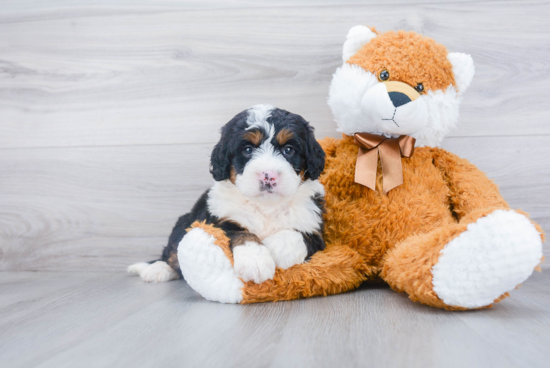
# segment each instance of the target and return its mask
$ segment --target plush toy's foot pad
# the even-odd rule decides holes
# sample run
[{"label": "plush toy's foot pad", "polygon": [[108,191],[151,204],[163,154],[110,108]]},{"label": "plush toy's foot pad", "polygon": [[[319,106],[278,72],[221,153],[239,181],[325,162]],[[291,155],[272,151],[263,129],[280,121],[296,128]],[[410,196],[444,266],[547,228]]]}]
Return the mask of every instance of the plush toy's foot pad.
[{"label": "plush toy's foot pad", "polygon": [[524,216],[513,211],[497,210],[473,223],[468,225],[467,230],[451,241],[441,250],[438,261],[433,267],[432,272],[433,289],[441,300],[449,306],[457,306],[467,308],[477,308],[486,306],[491,304],[502,295],[512,290],[528,278],[541,261],[542,257],[542,243],[540,235],[533,224]]},{"label": "plush toy's foot pad", "polygon": [[142,262],[138,263],[132,265],[127,268],[127,272],[132,275],[139,275],[143,281],[153,283],[157,283],[171,281],[179,278],[178,273],[171,268],[166,262],[158,261],[151,264],[146,263]]},{"label": "plush toy's foot pad", "polygon": [[241,293],[241,289],[244,285],[242,281],[237,277],[230,260],[222,248],[216,244],[216,238],[208,233],[203,229],[199,227],[195,227],[186,234],[178,246],[178,259],[183,276],[189,285],[206,299],[223,303],[240,303],[243,298]]}]

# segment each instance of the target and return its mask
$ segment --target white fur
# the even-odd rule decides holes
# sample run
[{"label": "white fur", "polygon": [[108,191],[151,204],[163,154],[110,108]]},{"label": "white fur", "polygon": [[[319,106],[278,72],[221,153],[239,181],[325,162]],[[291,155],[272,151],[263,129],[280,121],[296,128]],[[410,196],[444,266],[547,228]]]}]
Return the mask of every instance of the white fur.
[{"label": "white fur", "polygon": [[363,95],[361,103],[367,119],[377,125],[378,129],[385,134],[396,135],[409,135],[417,132],[426,126],[428,118],[425,99],[420,98],[395,108],[390,98],[388,92],[386,84],[379,83],[372,87]]},{"label": "white fur", "polygon": [[[296,191],[301,183],[301,179],[294,169],[284,157],[273,146],[269,137],[254,151],[253,156],[247,163],[242,174],[237,174],[235,184],[242,194],[250,198],[254,198],[259,201],[279,201],[281,197],[292,196]],[[270,191],[261,191],[259,181],[262,173],[266,171],[276,171],[279,176],[276,186]]]},{"label": "white fur", "polygon": [[463,94],[467,89],[470,85],[472,80],[475,73],[475,69],[472,57],[468,54],[455,52],[447,54],[447,57],[453,66],[453,72],[456,84],[459,94]]},{"label": "white fur", "polygon": [[245,244],[237,246],[233,248],[234,268],[237,275],[239,277],[244,281],[253,281],[258,284],[270,279],[272,279],[275,273],[275,263],[268,249],[264,246],[248,240]]},{"label": "white fur", "polygon": [[318,180],[305,180],[297,189],[296,193],[289,197],[280,197],[278,201],[272,202],[261,202],[253,200],[243,195],[237,187],[228,181],[216,182],[208,193],[208,210],[218,218],[226,218],[238,223],[252,233],[258,236],[261,240],[282,230],[295,230],[303,232],[312,232],[320,230],[321,212],[311,198],[317,193],[324,195],[324,189]]},{"label": "white fur", "polygon": [[377,35],[374,32],[366,26],[359,25],[353,27],[349,30],[347,35],[346,40],[343,46],[343,51],[342,58],[344,62],[345,62],[367,43]]},{"label": "white fur", "polygon": [[287,269],[297,264],[302,264],[307,256],[307,248],[301,233],[291,230],[282,230],[262,240],[262,242],[269,250],[275,262],[276,266],[283,269]]},{"label": "white fur", "polygon": [[178,257],[182,273],[187,283],[196,291],[206,299],[223,303],[238,303],[243,300],[241,290],[244,285],[242,281],[237,277],[234,269],[229,260],[221,248],[215,244],[215,238],[200,228],[194,228],[185,235],[178,247]]},{"label": "white fur", "polygon": [[143,281],[153,283],[157,283],[171,281],[179,278],[178,273],[171,268],[166,262],[158,261],[150,264],[143,262],[137,263],[132,265],[127,268],[127,272],[132,275],[139,275]]},{"label": "white fur", "polygon": [[143,270],[149,266],[150,266],[150,264],[145,262],[140,262],[131,265],[127,267],[127,273],[131,275],[139,275]]},{"label": "white fur", "polygon": [[248,113],[247,120],[248,127],[247,130],[255,128],[261,128],[270,136],[269,141],[273,138],[274,130],[273,125],[269,124],[266,120],[271,116],[274,106],[267,104],[259,104],[254,106],[247,110]]},{"label": "white fur", "polygon": [[[345,64],[336,70],[330,86],[328,102],[337,123],[339,131],[347,135],[364,132],[383,135],[387,137],[395,137],[407,131],[394,129],[391,125],[386,125],[378,123],[375,117],[380,117],[392,107],[387,104],[389,98],[384,102],[385,97],[380,94],[383,84],[379,82],[376,76],[356,65]],[[427,146],[438,146],[443,138],[455,127],[458,120],[460,100],[455,87],[451,85],[445,90],[429,91],[418,98],[411,107],[404,108],[411,103],[402,106],[396,110],[396,121],[401,125],[406,126],[406,114],[420,122],[423,114],[424,104],[427,111],[427,119],[423,127],[416,131],[407,133],[416,139],[416,147]],[[363,99],[367,96],[374,98],[370,104]],[[418,119],[413,111],[406,111],[418,108]],[[377,93],[369,94],[369,90],[375,87]],[[416,123],[411,125],[417,127],[423,125]],[[376,113],[374,109],[380,109],[381,113]],[[400,110],[403,109],[403,115],[398,115]]]},{"label": "white fur", "polygon": [[379,83],[377,77],[358,66],[345,63],[335,71],[329,90],[328,104],[331,109],[338,126],[338,131],[348,135],[352,135],[358,132],[369,132],[375,134],[383,134],[376,125],[368,120],[362,107],[362,98],[367,90]]},{"label": "white fur", "polygon": [[440,253],[439,260],[432,270],[434,292],[448,305],[469,308],[483,307],[493,303],[496,298],[513,289],[529,277],[542,258],[542,243],[540,235],[533,224],[524,216],[513,211],[498,210],[468,225],[467,230],[447,244]]},{"label": "white fur", "polygon": [[[267,121],[274,107],[272,105],[256,105],[248,110],[247,122],[248,126],[247,130],[258,128],[262,129],[267,135],[261,145],[254,150],[252,158],[247,163],[242,174],[236,174],[236,180],[235,184],[242,194],[250,198],[254,198],[259,201],[278,201],[281,196],[290,196],[294,194],[300,184],[301,179],[294,169],[278,150],[276,150],[272,143],[275,132],[274,126]],[[278,173],[278,179],[276,185],[268,191],[261,191],[260,179],[265,171],[273,171]]]}]

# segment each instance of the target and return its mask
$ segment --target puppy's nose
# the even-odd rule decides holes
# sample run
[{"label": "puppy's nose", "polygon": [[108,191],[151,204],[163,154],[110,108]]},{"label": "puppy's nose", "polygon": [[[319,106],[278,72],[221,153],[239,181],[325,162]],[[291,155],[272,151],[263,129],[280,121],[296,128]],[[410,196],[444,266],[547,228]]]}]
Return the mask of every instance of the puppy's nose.
[{"label": "puppy's nose", "polygon": [[392,103],[396,108],[406,104],[412,100],[405,94],[400,92],[389,92],[388,94]]},{"label": "puppy's nose", "polygon": [[262,172],[261,177],[262,182],[265,184],[267,184],[272,185],[277,183],[279,176],[277,172],[272,170],[270,171],[266,171]]}]

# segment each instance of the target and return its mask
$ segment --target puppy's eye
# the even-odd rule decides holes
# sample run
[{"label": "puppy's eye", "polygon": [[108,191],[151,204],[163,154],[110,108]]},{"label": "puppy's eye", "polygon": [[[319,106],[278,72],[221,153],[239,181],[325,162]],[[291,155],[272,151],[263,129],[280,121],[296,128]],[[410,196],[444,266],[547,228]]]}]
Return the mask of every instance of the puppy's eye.
[{"label": "puppy's eye", "polygon": [[424,87],[422,83],[418,83],[416,87],[413,88],[419,93],[422,93],[424,91]]},{"label": "puppy's eye", "polygon": [[385,81],[389,80],[390,76],[390,73],[386,70],[384,70],[380,72],[379,76],[379,80],[381,81]]},{"label": "puppy's eye", "polygon": [[290,157],[295,153],[295,149],[293,147],[289,146],[285,146],[282,151],[285,156]]},{"label": "puppy's eye", "polygon": [[253,152],[253,148],[250,146],[246,146],[243,150],[243,154],[248,157],[251,156]]}]

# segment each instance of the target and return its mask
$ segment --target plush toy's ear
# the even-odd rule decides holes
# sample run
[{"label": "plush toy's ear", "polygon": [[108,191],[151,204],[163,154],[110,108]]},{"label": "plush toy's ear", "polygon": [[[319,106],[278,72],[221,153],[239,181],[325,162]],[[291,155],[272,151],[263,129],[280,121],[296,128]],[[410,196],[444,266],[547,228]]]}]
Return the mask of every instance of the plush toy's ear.
[{"label": "plush toy's ear", "polygon": [[343,55],[342,53],[343,62],[345,62],[351,57],[364,45],[377,35],[376,33],[366,26],[359,25],[351,28],[348,32],[343,48]]},{"label": "plush toy's ear", "polygon": [[459,94],[463,94],[470,85],[474,75],[475,71],[474,63],[472,57],[468,54],[454,52],[447,55],[448,60],[450,61],[453,66],[453,72],[456,84]]}]

